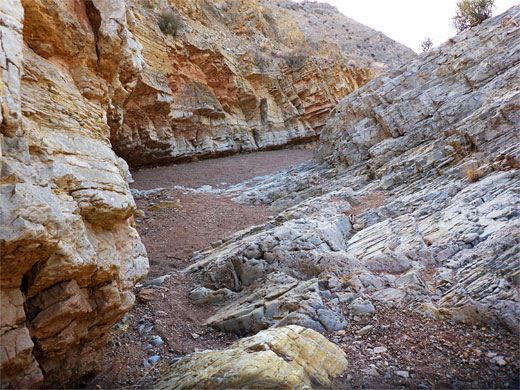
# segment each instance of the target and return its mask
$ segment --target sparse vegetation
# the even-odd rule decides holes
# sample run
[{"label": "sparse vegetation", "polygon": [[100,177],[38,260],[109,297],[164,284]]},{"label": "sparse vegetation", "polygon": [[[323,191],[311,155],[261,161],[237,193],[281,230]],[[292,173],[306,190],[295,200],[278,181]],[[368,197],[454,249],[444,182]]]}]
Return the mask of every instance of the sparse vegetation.
[{"label": "sparse vegetation", "polygon": [[479,24],[486,19],[492,16],[492,12],[495,7],[494,0],[461,0],[457,2],[457,10],[455,15],[452,19],[453,25],[456,28],[457,32],[461,32]]},{"label": "sparse vegetation", "polygon": [[307,57],[302,55],[291,55],[293,56],[289,56],[285,57],[285,62],[288,67],[294,70],[301,68],[305,63]]},{"label": "sparse vegetation", "polygon": [[463,167],[463,172],[466,177],[470,183],[474,183],[480,179],[484,176],[484,172],[480,169],[479,168],[477,164],[473,164]]},{"label": "sparse vegetation", "polygon": [[266,71],[270,68],[271,64],[269,60],[268,55],[263,54],[260,50],[255,50],[257,51],[250,50],[249,54],[253,63],[262,71]]},{"label": "sparse vegetation", "polygon": [[159,17],[157,22],[159,27],[163,33],[163,34],[168,35],[175,36],[177,32],[181,29],[182,25],[182,19],[170,9],[169,9],[162,12]]},{"label": "sparse vegetation", "polygon": [[300,46],[294,48],[291,52],[284,56],[284,61],[287,66],[292,70],[297,70],[303,67],[307,61],[309,52],[309,46]]},{"label": "sparse vegetation", "polygon": [[430,37],[426,37],[421,43],[421,50],[424,52],[430,51],[433,46],[433,43]]}]

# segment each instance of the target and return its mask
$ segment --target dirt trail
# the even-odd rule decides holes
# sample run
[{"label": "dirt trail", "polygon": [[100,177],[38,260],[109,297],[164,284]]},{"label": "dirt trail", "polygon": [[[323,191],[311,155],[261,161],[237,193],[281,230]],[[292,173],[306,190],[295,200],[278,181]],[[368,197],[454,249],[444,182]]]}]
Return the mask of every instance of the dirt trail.
[{"label": "dirt trail", "polygon": [[[231,200],[230,196],[219,196],[212,194],[202,194],[186,193],[180,190],[167,190],[136,199],[137,207],[144,212],[144,216],[136,217],[136,226],[147,249],[150,265],[149,279],[165,274],[171,271],[188,265],[188,259],[194,251],[201,250],[239,230],[265,222],[272,213],[262,206],[252,206],[239,204]],[[197,162],[143,169],[133,172],[135,183],[131,186],[142,191],[157,188],[171,188],[177,185],[190,188],[197,188],[207,185],[217,188],[223,188],[260,175],[268,174],[287,167],[299,164],[312,158],[312,149],[287,149],[230,156],[217,159],[197,161]]]},{"label": "dirt trail", "polygon": [[312,158],[313,149],[297,148],[258,152],[247,154],[240,154],[214,159],[200,160],[195,162],[149,168],[139,169],[131,172],[135,182],[131,187],[142,190],[146,190],[161,187],[170,188],[176,185],[195,188],[207,185],[220,188],[239,183],[253,177],[264,175],[292,166],[297,165]]}]

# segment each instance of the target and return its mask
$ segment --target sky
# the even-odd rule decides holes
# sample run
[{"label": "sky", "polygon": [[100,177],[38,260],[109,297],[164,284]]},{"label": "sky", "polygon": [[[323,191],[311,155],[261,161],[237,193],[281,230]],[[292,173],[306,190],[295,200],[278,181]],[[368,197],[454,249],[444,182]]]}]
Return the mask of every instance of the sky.
[{"label": "sky", "polygon": [[[421,52],[420,43],[428,36],[432,39],[434,46],[437,46],[456,34],[456,30],[451,26],[451,19],[456,9],[456,0],[329,0],[323,1],[318,2],[326,2],[337,7],[343,14],[359,22],[384,33],[391,38],[409,47],[417,52]],[[515,5],[519,4],[519,0],[495,0],[496,8],[493,13],[494,17]]]}]

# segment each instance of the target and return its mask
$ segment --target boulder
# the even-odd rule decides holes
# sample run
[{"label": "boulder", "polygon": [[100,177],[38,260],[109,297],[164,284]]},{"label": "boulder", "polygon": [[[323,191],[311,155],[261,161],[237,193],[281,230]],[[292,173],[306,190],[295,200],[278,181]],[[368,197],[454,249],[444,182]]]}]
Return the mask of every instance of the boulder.
[{"label": "boulder", "polygon": [[174,363],[152,387],[159,389],[187,389],[200,388],[223,389],[310,389],[316,386],[325,386],[330,384],[331,379],[342,373],[348,367],[344,352],[315,331],[292,325],[262,331],[251,337],[242,339],[226,349],[219,351],[208,351],[192,354]]}]

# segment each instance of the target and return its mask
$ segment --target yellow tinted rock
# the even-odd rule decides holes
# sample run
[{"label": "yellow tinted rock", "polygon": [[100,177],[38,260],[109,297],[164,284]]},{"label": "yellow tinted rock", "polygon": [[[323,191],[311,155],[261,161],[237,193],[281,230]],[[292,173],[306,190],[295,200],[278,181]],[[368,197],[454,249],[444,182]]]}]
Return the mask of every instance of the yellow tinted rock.
[{"label": "yellow tinted rock", "polygon": [[244,338],[223,351],[210,351],[192,354],[173,365],[168,372],[153,387],[160,389],[187,389],[200,388],[223,389],[273,389],[277,388],[292,389],[311,389],[313,382],[328,386],[331,378],[337,376],[347,368],[347,362],[343,351],[320,334],[312,330],[292,325],[284,327],[264,330],[251,337]]}]

